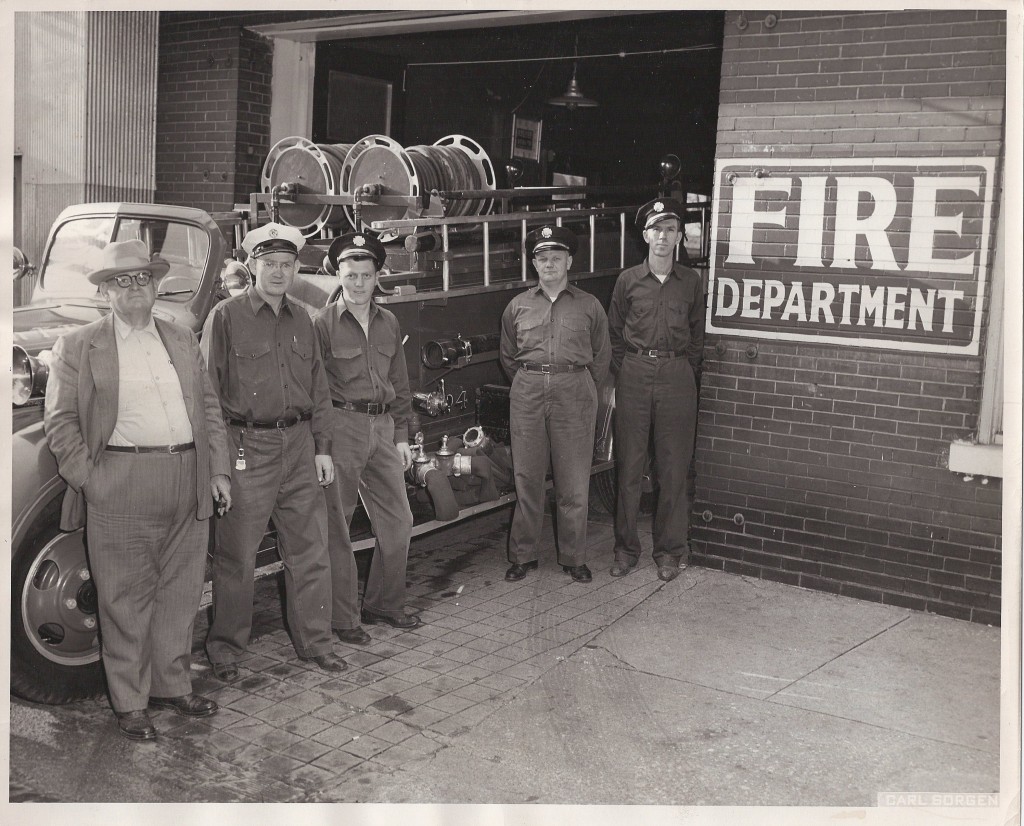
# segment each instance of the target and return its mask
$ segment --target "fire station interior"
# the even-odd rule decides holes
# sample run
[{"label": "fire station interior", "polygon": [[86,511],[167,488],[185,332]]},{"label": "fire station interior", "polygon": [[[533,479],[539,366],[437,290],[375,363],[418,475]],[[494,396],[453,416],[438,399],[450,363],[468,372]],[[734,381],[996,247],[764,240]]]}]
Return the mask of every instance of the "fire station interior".
[{"label": "fire station interior", "polygon": [[[555,174],[581,176],[589,186],[659,186],[659,161],[669,153],[679,157],[681,190],[711,195],[723,28],[723,12],[676,12],[631,14],[500,27],[323,41],[317,43],[311,140],[317,144],[350,144],[369,134],[386,134],[403,146],[428,145],[451,133],[465,135],[480,144],[495,166],[496,186],[552,186]],[[518,180],[510,181],[505,167],[512,155],[514,119],[520,130],[527,129],[525,150],[518,153]]]}]

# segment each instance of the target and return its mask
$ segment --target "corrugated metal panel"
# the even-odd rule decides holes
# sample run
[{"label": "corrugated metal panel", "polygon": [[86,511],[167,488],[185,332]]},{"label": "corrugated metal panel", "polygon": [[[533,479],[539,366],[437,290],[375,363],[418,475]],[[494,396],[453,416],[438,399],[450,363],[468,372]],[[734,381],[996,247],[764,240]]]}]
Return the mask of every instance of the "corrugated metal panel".
[{"label": "corrugated metal panel", "polygon": [[15,150],[22,153],[22,238],[24,251],[33,263],[38,263],[51,222],[65,206],[84,199],[85,145],[84,139],[86,34],[84,12],[19,13],[15,15],[16,51]]},{"label": "corrugated metal panel", "polygon": [[23,250],[33,263],[39,262],[50,225],[62,209],[76,202],[110,200],[151,201],[155,192],[155,143],[158,12],[78,12],[19,12],[15,14],[15,152],[21,153],[22,182],[21,221]]},{"label": "corrugated metal panel", "polygon": [[152,200],[155,189],[155,139],[158,37],[159,12],[93,12],[88,15],[87,147],[86,199],[90,201],[107,200]]}]

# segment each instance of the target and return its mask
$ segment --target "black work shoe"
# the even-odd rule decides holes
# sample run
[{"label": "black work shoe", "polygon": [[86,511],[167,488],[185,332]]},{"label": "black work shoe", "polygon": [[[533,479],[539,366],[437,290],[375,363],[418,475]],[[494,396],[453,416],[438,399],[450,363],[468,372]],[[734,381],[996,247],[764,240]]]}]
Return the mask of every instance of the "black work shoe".
[{"label": "black work shoe", "polygon": [[232,663],[211,663],[214,676],[219,680],[226,683],[230,683],[236,681],[239,677],[239,670],[236,664]]},{"label": "black work shoe", "polygon": [[676,565],[658,565],[658,578],[663,581],[668,582],[673,580],[679,575],[680,571],[679,567]]},{"label": "black work shoe", "polygon": [[389,615],[372,613],[364,609],[361,613],[361,621],[365,624],[387,624],[395,628],[406,630],[419,627],[422,623],[420,616],[416,614],[405,614],[400,618],[396,618]]},{"label": "black work shoe", "polygon": [[300,656],[299,659],[305,662],[314,662],[320,669],[329,673],[341,673],[347,669],[347,664],[343,659],[332,654],[325,654],[308,657]]},{"label": "black work shoe", "polygon": [[635,568],[637,563],[635,561],[631,563],[626,562],[616,561],[610,570],[610,575],[613,577],[620,577],[630,574]]},{"label": "black work shoe", "polygon": [[143,741],[156,739],[157,732],[146,710],[122,712],[115,711],[119,732],[122,736],[134,741]]},{"label": "black work shoe", "polygon": [[335,634],[339,640],[345,643],[355,645],[366,645],[371,643],[372,639],[368,633],[360,627],[352,629],[334,629]]},{"label": "black work shoe", "polygon": [[174,697],[150,697],[149,702],[150,707],[171,709],[180,715],[193,718],[200,718],[215,714],[218,710],[218,705],[214,701],[196,694],[189,694],[184,696]]},{"label": "black work shoe", "polygon": [[505,577],[505,581],[518,581],[523,579],[529,570],[536,570],[538,567],[538,561],[534,560],[524,563],[513,563],[506,572]]},{"label": "black work shoe", "polygon": [[569,573],[574,581],[584,583],[588,583],[592,581],[592,574],[586,564],[576,566],[569,566],[563,565],[563,571]]}]

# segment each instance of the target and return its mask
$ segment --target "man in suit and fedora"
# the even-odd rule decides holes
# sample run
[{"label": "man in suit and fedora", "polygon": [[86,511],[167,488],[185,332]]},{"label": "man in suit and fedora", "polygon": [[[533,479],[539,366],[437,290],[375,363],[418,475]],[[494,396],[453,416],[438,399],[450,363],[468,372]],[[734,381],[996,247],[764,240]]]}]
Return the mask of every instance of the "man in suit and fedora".
[{"label": "man in suit and fedora", "polygon": [[205,717],[218,711],[215,702],[191,692],[190,664],[193,624],[200,602],[213,500],[224,510],[232,505],[224,424],[195,336],[188,329],[152,316],[158,285],[169,264],[151,256],[143,240],[110,243],[103,249],[100,266],[87,276],[110,305],[112,313],[58,339],[53,349],[44,420],[46,438],[68,487],[63,504],[61,527],[67,531],[86,525],[88,557],[98,596],[103,661],[111,701],[121,735],[133,740],[150,740],[158,736],[146,708],[167,708],[187,717]]}]

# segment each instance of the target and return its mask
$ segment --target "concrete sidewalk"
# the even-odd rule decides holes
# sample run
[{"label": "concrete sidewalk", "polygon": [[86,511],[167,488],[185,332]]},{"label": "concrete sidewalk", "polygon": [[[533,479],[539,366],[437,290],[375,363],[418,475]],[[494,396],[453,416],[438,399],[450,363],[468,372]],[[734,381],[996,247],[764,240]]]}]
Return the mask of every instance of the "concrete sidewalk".
[{"label": "concrete sidewalk", "polygon": [[108,801],[211,801],[876,806],[878,792],[997,792],[999,776],[999,629],[692,567],[671,584],[658,581],[648,550],[636,572],[619,580],[609,577],[611,530],[608,518],[594,513],[590,527],[592,585],[574,584],[546,551],[538,570],[519,583],[504,582],[508,508],[415,540],[408,573],[413,601],[427,624],[411,632],[371,626],[371,647],[335,646],[351,667],[335,680],[297,660],[282,625],[277,576],[258,582],[256,635],[240,681],[227,687],[214,680],[201,648],[206,619],[196,625],[195,690],[215,697],[223,709],[209,720],[190,722],[163,711],[153,717],[162,736],[156,743],[132,744],[118,736],[106,700],[52,708],[11,701],[11,800]]}]

